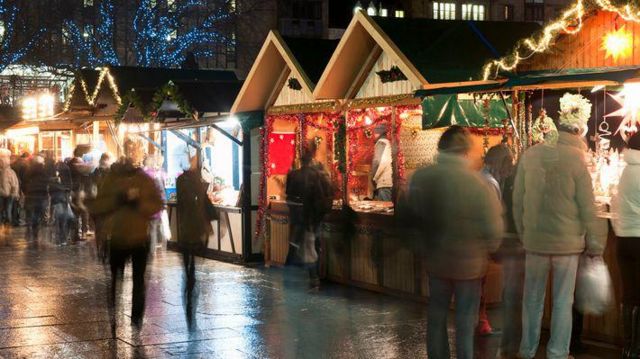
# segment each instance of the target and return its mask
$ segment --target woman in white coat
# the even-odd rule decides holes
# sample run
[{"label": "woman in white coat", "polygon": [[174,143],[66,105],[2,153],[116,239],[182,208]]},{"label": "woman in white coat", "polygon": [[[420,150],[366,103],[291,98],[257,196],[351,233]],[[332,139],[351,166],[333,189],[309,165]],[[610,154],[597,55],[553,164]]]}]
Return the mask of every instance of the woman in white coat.
[{"label": "woman in white coat", "polygon": [[629,140],[628,146],[624,153],[624,159],[627,165],[623,172],[619,182],[618,191],[612,202],[612,211],[614,215],[613,225],[618,240],[617,254],[621,275],[623,291],[622,306],[624,347],[623,358],[640,358],[640,284],[640,233],[640,133],[636,133]]}]

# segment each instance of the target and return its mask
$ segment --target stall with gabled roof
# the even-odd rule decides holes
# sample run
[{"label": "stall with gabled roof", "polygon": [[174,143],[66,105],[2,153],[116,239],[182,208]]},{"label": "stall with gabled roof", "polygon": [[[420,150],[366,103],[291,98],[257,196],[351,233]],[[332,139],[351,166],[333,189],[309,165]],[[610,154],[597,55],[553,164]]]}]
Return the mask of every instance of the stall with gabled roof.
[{"label": "stall with gabled roof", "polygon": [[284,264],[289,246],[288,215],[285,200],[285,185],[287,172],[295,166],[304,142],[315,141],[319,148],[316,158],[330,173],[335,183],[341,183],[335,155],[335,129],[340,117],[336,101],[316,101],[313,97],[313,91],[320,75],[337,44],[335,40],[284,38],[273,30],[267,37],[234,104],[232,112],[239,114],[250,112],[265,112],[262,130],[253,130],[260,140],[257,154],[261,160],[258,168],[252,168],[253,175],[260,179],[258,194],[253,203],[258,206],[254,248],[265,240],[264,249],[266,263],[279,265]]}]

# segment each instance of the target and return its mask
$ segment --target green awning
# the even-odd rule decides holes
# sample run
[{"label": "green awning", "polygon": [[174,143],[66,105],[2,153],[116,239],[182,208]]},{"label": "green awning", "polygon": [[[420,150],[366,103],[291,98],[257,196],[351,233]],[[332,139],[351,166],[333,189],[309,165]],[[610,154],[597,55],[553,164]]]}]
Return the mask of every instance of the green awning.
[{"label": "green awning", "polygon": [[640,76],[640,66],[634,66],[632,67],[615,67],[601,68],[579,69],[571,69],[559,71],[538,71],[523,73],[516,75],[510,77],[503,87],[504,89],[508,89],[516,87],[551,84],[606,81],[613,82],[622,83],[632,78]]},{"label": "green awning", "polygon": [[414,95],[416,97],[424,98],[424,97],[436,95],[449,95],[463,93],[469,93],[482,92],[500,89],[503,83],[495,82],[493,83],[480,84],[472,85],[464,85],[448,87],[442,87],[429,89],[425,89],[417,90]]},{"label": "green awning", "polygon": [[247,112],[239,112],[235,114],[239,121],[244,131],[248,131],[259,127],[264,124],[264,115],[265,115],[264,111],[249,111]]},{"label": "green awning", "polygon": [[[422,125],[423,129],[451,126],[452,125],[459,125],[467,127],[482,127],[485,123],[485,110],[481,100],[465,99],[458,99],[457,95],[437,95],[424,98],[422,102],[423,115],[422,120]],[[490,101],[488,111],[490,127],[501,127],[503,120],[509,118],[508,110],[510,110],[510,101],[507,101],[508,109],[500,99],[495,99]]]}]

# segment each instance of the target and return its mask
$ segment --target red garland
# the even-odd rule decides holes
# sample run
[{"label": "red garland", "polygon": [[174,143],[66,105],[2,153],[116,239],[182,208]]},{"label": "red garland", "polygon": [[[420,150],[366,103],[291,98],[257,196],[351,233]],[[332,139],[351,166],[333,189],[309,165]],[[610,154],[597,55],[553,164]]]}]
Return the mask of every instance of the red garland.
[{"label": "red garland", "polygon": [[267,165],[268,151],[268,145],[267,135],[273,131],[274,116],[267,116],[264,126],[260,130],[260,150],[259,157],[260,165],[262,168],[262,174],[260,180],[259,189],[258,208],[256,216],[256,229],[255,234],[257,240],[264,234],[264,227],[265,223],[264,220],[266,209],[267,200],[266,187],[266,182],[269,170]]}]

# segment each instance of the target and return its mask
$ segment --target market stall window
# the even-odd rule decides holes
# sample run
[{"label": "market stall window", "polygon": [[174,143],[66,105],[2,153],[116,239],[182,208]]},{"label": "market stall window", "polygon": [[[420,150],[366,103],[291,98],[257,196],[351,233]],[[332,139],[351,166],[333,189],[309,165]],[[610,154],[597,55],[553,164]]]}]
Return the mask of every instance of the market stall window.
[{"label": "market stall window", "polygon": [[240,165],[242,161],[241,130],[237,123],[228,122],[224,122],[212,127],[204,127],[200,128],[202,164],[202,175],[204,180],[210,184],[208,192],[211,200],[214,204],[232,207],[239,207],[240,192],[242,181],[240,171]]},{"label": "market stall window", "polygon": [[[348,111],[346,120],[347,124],[348,159],[347,174],[347,192],[350,205],[355,209],[368,210],[375,206],[384,207],[390,210],[394,184],[393,154],[394,150],[393,138],[394,136],[392,116],[393,109],[389,107],[380,107],[376,108],[356,109]],[[382,202],[388,203],[383,206]]]}]

